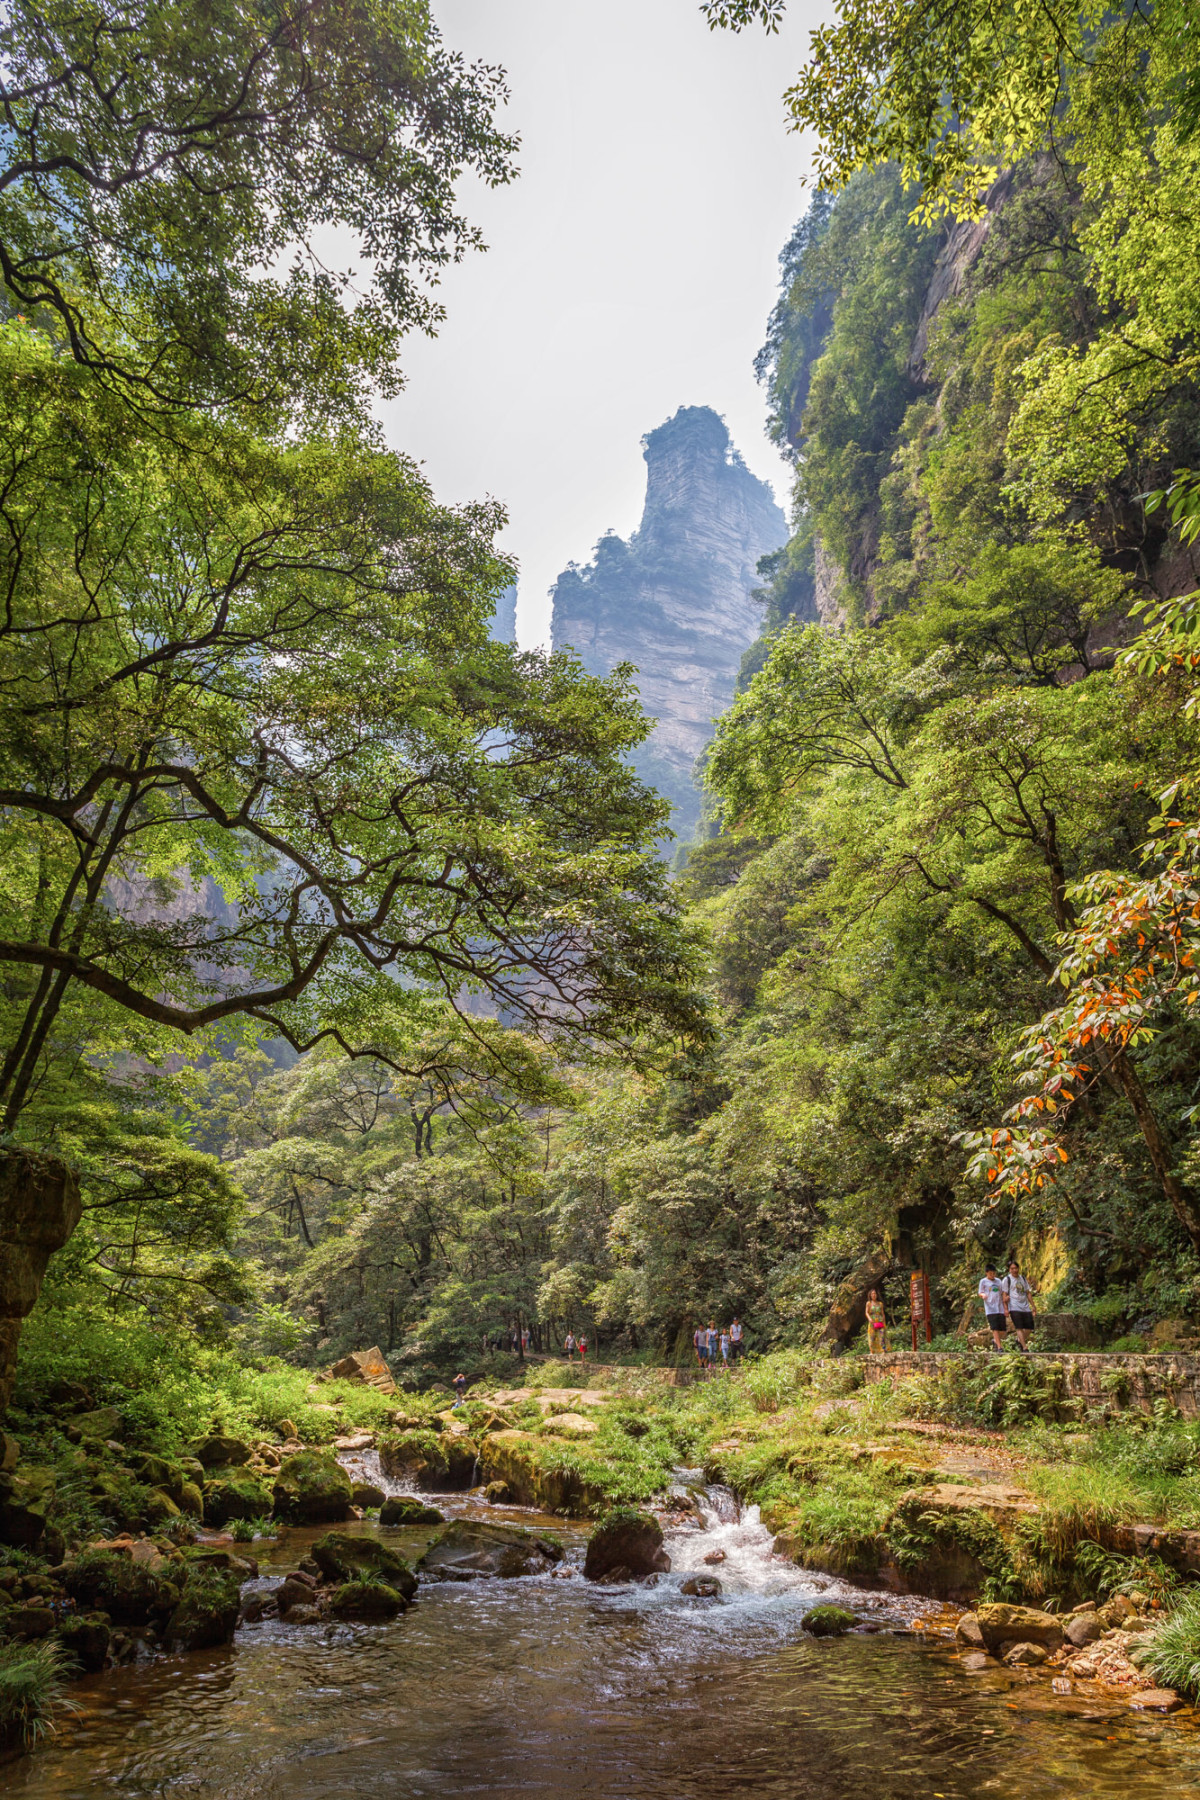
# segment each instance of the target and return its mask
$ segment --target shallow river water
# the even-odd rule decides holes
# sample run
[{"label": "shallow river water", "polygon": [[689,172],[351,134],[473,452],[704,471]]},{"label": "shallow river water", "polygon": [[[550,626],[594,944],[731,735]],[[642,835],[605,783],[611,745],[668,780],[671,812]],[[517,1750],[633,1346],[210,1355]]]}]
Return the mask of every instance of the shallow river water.
[{"label": "shallow river water", "polygon": [[[3,1771],[8,1792],[48,1800],[197,1796],[204,1800],[414,1800],[526,1795],[546,1800],[714,1800],[733,1794],[772,1800],[975,1800],[975,1796],[1131,1796],[1146,1800],[1200,1793],[1200,1736],[1189,1723],[1137,1719],[1121,1704],[1050,1700],[1047,1683],[997,1671],[967,1675],[947,1638],[912,1636],[903,1627],[920,1607],[855,1591],[777,1560],[753,1509],[740,1522],[719,1492],[710,1493],[705,1529],[668,1534],[674,1569],[653,1589],[600,1589],[560,1576],[423,1587],[414,1609],[390,1626],[244,1627],[229,1650],[154,1661],[90,1679],[73,1689],[80,1710],[43,1752]],[[800,1617],[818,1598],[851,1604],[871,1630],[819,1642],[801,1632]],[[719,1600],[688,1600],[678,1587],[715,1547],[726,1550]],[[262,1586],[296,1562],[317,1532],[295,1530],[262,1552]],[[538,1515],[496,1512],[458,1497],[443,1501],[448,1510],[534,1523]],[[429,1533],[393,1532],[388,1540],[417,1555]],[[578,1565],[584,1534],[553,1520]]]}]

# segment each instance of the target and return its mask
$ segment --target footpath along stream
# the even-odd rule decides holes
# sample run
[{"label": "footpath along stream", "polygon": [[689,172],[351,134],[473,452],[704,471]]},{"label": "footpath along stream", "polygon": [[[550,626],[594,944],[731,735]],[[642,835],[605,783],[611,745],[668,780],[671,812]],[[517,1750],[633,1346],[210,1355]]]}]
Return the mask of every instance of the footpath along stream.
[{"label": "footpath along stream", "polygon": [[[552,1800],[704,1800],[723,1793],[773,1800],[967,1800],[1019,1791],[1023,1799],[1138,1795],[1141,1800],[1200,1792],[1200,1736],[1189,1721],[1136,1717],[1124,1704],[1053,1698],[1017,1671],[968,1672],[930,1602],[857,1590],[778,1558],[754,1507],[742,1512],[729,1490],[704,1486],[700,1471],[678,1471],[698,1510],[666,1535],[673,1568],[653,1586],[595,1587],[580,1574],[588,1527],[462,1495],[427,1496],[448,1515],[550,1528],[567,1546],[566,1562],[553,1574],[422,1585],[414,1608],[389,1625],[289,1625],[276,1619],[241,1626],[231,1647],[181,1658],[159,1658],[92,1677],[72,1689],[78,1710],[40,1754],[4,1771],[10,1793],[46,1800],[196,1796],[209,1800],[442,1800],[457,1796],[540,1796]],[[270,1590],[323,1530],[297,1527],[257,1547],[260,1589]],[[860,1628],[841,1638],[813,1639],[800,1622],[817,1601],[834,1601],[856,1613]],[[718,1598],[688,1598],[681,1586],[720,1551]],[[433,1533],[429,1527],[387,1531],[387,1542],[416,1559]],[[398,1492],[366,1451],[354,1469]],[[347,1529],[371,1536],[380,1529],[364,1522]]]}]

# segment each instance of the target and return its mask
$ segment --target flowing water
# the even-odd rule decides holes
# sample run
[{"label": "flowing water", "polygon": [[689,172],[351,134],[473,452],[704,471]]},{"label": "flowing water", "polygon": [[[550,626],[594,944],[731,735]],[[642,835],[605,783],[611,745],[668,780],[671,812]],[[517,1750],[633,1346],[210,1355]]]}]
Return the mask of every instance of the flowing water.
[{"label": "flowing water", "polygon": [[[908,1631],[922,1604],[860,1592],[777,1559],[754,1508],[741,1517],[731,1494],[699,1489],[700,1520],[667,1534],[673,1570],[653,1588],[595,1589],[579,1576],[584,1531],[451,1495],[438,1502],[448,1512],[550,1525],[566,1542],[574,1574],[426,1586],[411,1612],[389,1626],[244,1626],[231,1649],[145,1663],[89,1679],[73,1689],[80,1710],[45,1751],[4,1771],[8,1792],[48,1800],[191,1796],[212,1800],[446,1800],[459,1796],[532,1796],[545,1800],[711,1800],[734,1794],[776,1800],[973,1800],[978,1796],[1137,1796],[1146,1800],[1200,1793],[1200,1736],[1187,1723],[1136,1719],[1123,1704],[1051,1699],[1046,1682],[1000,1671],[966,1674],[948,1638]],[[852,1606],[863,1628],[842,1639],[815,1640],[802,1633],[801,1616],[820,1598]],[[259,1586],[270,1586],[320,1532],[294,1530],[264,1552]],[[688,1599],[679,1586],[701,1569],[723,1582],[719,1599]],[[429,1531],[387,1534],[406,1553],[419,1554]],[[680,1493],[697,1492],[695,1472],[681,1471]],[[379,1473],[368,1452],[358,1468]]]}]

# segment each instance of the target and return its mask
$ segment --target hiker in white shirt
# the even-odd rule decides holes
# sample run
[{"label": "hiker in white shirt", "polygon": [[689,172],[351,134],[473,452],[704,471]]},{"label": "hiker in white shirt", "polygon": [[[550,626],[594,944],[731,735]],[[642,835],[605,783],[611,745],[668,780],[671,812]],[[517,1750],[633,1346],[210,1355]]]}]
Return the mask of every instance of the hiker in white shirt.
[{"label": "hiker in white shirt", "polygon": [[1037,1325],[1031,1294],[1037,1291],[1034,1285],[1021,1275],[1017,1260],[1009,1261],[1008,1272],[1002,1284],[1005,1311],[1013,1326],[1022,1352],[1028,1352],[1028,1338]]},{"label": "hiker in white shirt", "polygon": [[978,1286],[978,1293],[983,1302],[987,1324],[992,1333],[993,1340],[992,1351],[1003,1351],[1007,1327],[1006,1306],[1003,1281],[998,1275],[994,1264],[989,1263]]},{"label": "hiker in white shirt", "polygon": [[730,1326],[730,1345],[732,1358],[735,1362],[741,1359],[743,1347],[743,1327],[739,1319],[735,1317]]}]

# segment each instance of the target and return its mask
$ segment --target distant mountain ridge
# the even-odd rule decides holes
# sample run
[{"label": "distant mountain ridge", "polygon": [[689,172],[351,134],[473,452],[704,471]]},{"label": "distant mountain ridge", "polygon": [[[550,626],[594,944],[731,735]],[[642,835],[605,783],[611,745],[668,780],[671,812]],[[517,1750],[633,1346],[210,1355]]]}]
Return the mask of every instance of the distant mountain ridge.
[{"label": "distant mountain ridge", "polygon": [[553,589],[552,646],[573,648],[591,672],[606,673],[622,660],[634,663],[643,705],[658,725],[635,759],[638,772],[673,801],[675,831],[685,839],[693,834],[700,816],[700,797],[693,778],[694,764],[712,736],[712,721],[731,704],[741,657],[762,629],[762,605],[755,595],[758,559],[779,549],[788,537],[786,520],[769,487],[745,467],[721,418],[709,407],[685,407],[643,439],[648,483],[641,525],[628,541],[610,533],[598,542],[589,565],[565,569]]}]

